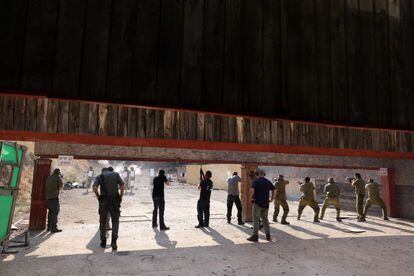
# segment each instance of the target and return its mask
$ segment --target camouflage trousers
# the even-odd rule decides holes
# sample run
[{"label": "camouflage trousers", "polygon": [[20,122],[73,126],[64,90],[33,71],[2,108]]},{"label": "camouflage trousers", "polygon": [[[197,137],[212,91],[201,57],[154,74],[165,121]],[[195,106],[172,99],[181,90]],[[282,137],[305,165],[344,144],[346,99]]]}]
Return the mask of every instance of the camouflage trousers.
[{"label": "camouflage trousers", "polygon": [[319,218],[323,219],[325,212],[327,208],[327,207],[331,206],[331,205],[335,207],[337,212],[337,219],[340,218],[340,205],[339,198],[326,197],[324,201],[321,213],[321,217]]},{"label": "camouflage trousers", "polygon": [[276,222],[277,222],[277,218],[279,214],[280,211],[280,207],[281,205],[283,210],[282,221],[286,221],[287,216],[289,212],[289,207],[287,202],[286,199],[275,199],[274,204],[274,210],[273,221]]},{"label": "camouflage trousers", "polygon": [[388,219],[387,213],[387,209],[384,201],[380,198],[368,198],[366,201],[364,208],[363,215],[365,219],[367,213],[369,209],[372,205],[377,205],[381,207],[382,208],[383,216],[384,219]]},{"label": "camouflage trousers", "polygon": [[314,211],[315,213],[314,221],[318,220],[319,213],[320,209],[317,202],[314,200],[309,200],[302,197],[299,202],[298,211],[298,219],[300,219],[302,213],[305,207],[309,205]]}]

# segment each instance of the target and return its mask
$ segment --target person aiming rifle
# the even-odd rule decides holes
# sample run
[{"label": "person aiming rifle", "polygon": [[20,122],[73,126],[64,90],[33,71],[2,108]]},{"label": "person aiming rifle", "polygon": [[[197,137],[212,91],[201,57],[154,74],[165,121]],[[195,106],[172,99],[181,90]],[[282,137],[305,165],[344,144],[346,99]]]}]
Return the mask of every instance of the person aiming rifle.
[{"label": "person aiming rifle", "polygon": [[200,169],[200,183],[198,187],[197,187],[200,191],[200,197],[197,204],[197,211],[198,225],[194,227],[198,228],[209,227],[210,207],[210,203],[211,191],[213,187],[213,183],[211,180],[212,175],[211,171],[206,171],[206,173],[203,172],[202,167]]}]

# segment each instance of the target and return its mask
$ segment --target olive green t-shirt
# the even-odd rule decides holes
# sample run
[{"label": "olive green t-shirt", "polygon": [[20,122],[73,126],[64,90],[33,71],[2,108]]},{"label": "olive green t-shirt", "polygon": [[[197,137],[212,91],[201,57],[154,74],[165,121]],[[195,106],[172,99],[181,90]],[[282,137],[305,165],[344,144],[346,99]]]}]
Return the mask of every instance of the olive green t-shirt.
[{"label": "olive green t-shirt", "polygon": [[357,179],[352,182],[352,186],[356,187],[355,188],[355,193],[358,194],[365,194],[365,183],[363,179]]},{"label": "olive green t-shirt", "polygon": [[340,190],[339,186],[335,183],[327,183],[325,186],[324,191],[326,196],[330,198],[338,198],[340,194]]},{"label": "olive green t-shirt", "polygon": [[276,194],[275,198],[278,199],[286,199],[286,185],[290,184],[289,183],[289,181],[283,180],[279,180],[275,182],[274,185],[276,189]]},{"label": "olive green t-shirt", "polygon": [[303,196],[306,200],[313,201],[315,200],[314,195],[314,184],[311,182],[307,182],[300,185],[300,191],[302,192]]},{"label": "olive green t-shirt", "polygon": [[50,199],[54,199],[59,197],[60,188],[61,189],[63,184],[62,181],[58,175],[52,174],[54,175],[49,176],[46,181],[45,198],[46,200]]},{"label": "olive green t-shirt", "polygon": [[365,188],[367,192],[368,196],[368,198],[377,199],[381,198],[380,197],[379,188],[377,183],[373,182],[370,182],[366,184]]}]

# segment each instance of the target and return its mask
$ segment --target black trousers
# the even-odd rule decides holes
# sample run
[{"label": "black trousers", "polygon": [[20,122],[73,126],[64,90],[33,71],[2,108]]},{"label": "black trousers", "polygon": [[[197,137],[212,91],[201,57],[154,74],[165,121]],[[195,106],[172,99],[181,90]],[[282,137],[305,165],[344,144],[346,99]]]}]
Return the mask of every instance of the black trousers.
[{"label": "black trousers", "polygon": [[107,228],[106,230],[108,215],[109,212],[112,222],[112,239],[117,239],[118,237],[119,226],[120,210],[120,195],[115,195],[111,196],[100,196],[99,201],[100,228],[100,234],[101,240],[106,240],[106,234]]},{"label": "black trousers", "polygon": [[157,224],[157,219],[158,209],[159,211],[159,223],[160,227],[164,227],[165,226],[164,219],[165,204],[165,200],[164,197],[153,197],[153,201],[154,207],[152,221],[152,225],[154,228]]},{"label": "black trousers", "polygon": [[57,229],[57,224],[58,216],[60,209],[59,199],[57,198],[53,199],[50,199],[46,201],[48,212],[48,219],[47,226],[48,230],[53,230]]},{"label": "black trousers", "polygon": [[197,211],[198,215],[197,216],[199,224],[200,225],[209,225],[210,209],[210,201],[199,200],[197,204]]},{"label": "black trousers", "polygon": [[237,214],[238,222],[242,222],[242,205],[239,196],[228,195],[227,200],[227,220],[230,221],[231,221],[233,204],[234,202],[237,208]]}]

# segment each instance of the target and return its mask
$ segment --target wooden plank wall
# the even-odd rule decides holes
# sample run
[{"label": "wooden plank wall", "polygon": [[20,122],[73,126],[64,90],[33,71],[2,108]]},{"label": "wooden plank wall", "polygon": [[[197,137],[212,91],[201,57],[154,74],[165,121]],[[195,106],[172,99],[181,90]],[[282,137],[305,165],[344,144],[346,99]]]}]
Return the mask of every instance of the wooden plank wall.
[{"label": "wooden plank wall", "polygon": [[10,130],[29,131],[47,133],[61,133],[79,135],[92,135],[122,137],[167,139],[254,144],[268,144],[364,150],[414,152],[414,132],[408,132],[393,130],[374,130],[275,120],[263,118],[237,117],[190,112],[130,107],[119,105],[56,100],[41,98],[6,96],[0,96],[0,130]]},{"label": "wooden plank wall", "polygon": [[[56,98],[69,98],[196,110],[325,122],[363,126],[414,130],[414,0],[163,0],[46,0],[42,1],[4,0],[0,12],[0,91],[46,95]],[[113,123],[114,113],[108,109],[109,122]],[[115,128],[126,133],[125,125],[121,124]],[[68,109],[84,111],[81,106]],[[125,111],[117,115],[125,119]]]}]

